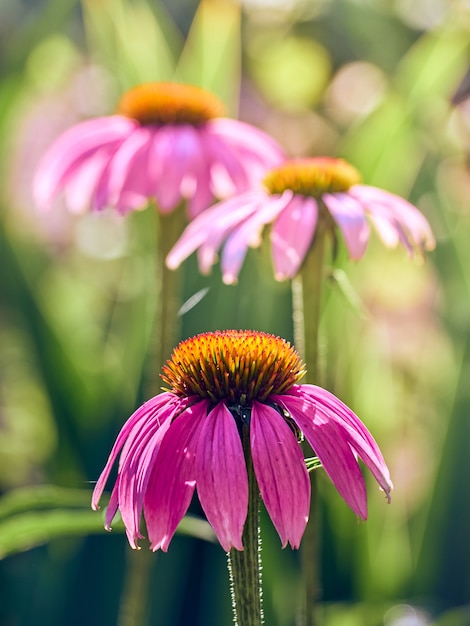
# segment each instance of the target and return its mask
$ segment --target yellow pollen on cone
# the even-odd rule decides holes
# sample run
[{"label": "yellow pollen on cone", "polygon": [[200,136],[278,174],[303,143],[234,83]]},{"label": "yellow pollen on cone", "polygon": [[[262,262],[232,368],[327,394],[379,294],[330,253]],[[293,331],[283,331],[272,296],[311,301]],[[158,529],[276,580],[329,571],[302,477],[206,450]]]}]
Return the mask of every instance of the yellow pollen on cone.
[{"label": "yellow pollen on cone", "polygon": [[227,330],[201,334],[181,342],[174,350],[172,355],[163,369],[162,379],[170,386],[172,392],[180,396],[197,395],[215,402],[226,399],[231,403],[246,406],[253,400],[263,401],[271,394],[282,394],[292,387],[305,373],[304,365],[295,349],[284,339],[263,332]]},{"label": "yellow pollen on cone", "polygon": [[202,125],[212,118],[224,115],[225,109],[223,103],[213,94],[199,87],[180,83],[162,82],[140,84],[126,92],[121,98],[117,107],[117,114],[137,120],[141,125],[158,124],[188,124],[196,126]]},{"label": "yellow pollen on cone", "polygon": [[291,190],[296,194],[319,198],[322,194],[348,191],[352,186],[361,182],[360,174],[353,166],[341,159],[326,157],[313,157],[302,159],[292,159],[273,169],[265,176],[263,183],[270,194],[281,194],[287,190]]}]

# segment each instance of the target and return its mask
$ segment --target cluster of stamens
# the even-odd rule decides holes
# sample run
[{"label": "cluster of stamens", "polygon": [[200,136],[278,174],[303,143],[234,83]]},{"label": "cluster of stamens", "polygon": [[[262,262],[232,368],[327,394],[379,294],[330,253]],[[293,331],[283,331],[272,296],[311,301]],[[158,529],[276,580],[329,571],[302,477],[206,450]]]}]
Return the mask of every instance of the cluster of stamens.
[{"label": "cluster of stamens", "polygon": [[341,159],[325,157],[311,157],[313,158],[296,159],[290,160],[273,169],[264,177],[263,184],[270,194],[281,194],[287,190],[291,190],[296,194],[318,198],[323,194],[348,191],[354,185],[360,183],[361,178],[358,172],[352,165]]},{"label": "cluster of stamens", "polygon": [[215,95],[199,87],[185,84],[166,82],[143,83],[126,92],[121,98],[117,107],[118,114],[134,119],[143,125],[186,124],[197,126],[203,125],[212,118],[224,115],[224,105]]},{"label": "cluster of stamens", "polygon": [[282,394],[292,387],[305,373],[304,365],[295,349],[284,339],[263,332],[229,330],[205,333],[183,341],[175,349],[163,369],[162,379],[171,387],[171,391],[180,396],[198,395],[215,403],[224,399],[231,405],[249,406],[252,400],[264,401],[271,394]]}]

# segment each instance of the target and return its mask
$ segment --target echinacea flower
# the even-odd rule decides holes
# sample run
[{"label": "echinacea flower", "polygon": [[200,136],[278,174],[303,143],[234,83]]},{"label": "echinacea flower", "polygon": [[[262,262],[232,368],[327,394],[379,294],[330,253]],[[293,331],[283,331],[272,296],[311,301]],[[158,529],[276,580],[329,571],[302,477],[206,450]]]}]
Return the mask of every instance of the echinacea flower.
[{"label": "echinacea flower", "polygon": [[97,211],[113,206],[121,214],[146,206],[149,199],[155,199],[161,212],[170,213],[182,199],[189,199],[188,213],[191,218],[203,211],[217,198],[248,189],[266,170],[282,160],[282,152],[276,142],[265,133],[248,124],[222,116],[224,107],[216,96],[198,87],[184,84],[158,82],[139,85],[122,96],[115,115],[96,118],[77,124],[59,137],[44,156],[38,168],[33,185],[36,202],[41,209],[48,209],[61,190],[71,211],[79,212],[88,208]]},{"label": "echinacea flower", "polygon": [[370,236],[370,221],[387,247],[394,247],[401,243],[412,257],[416,250],[432,249],[436,245],[428,222],[418,209],[405,200],[393,194],[375,187],[360,184],[360,176],[355,168],[343,160],[324,157],[289,160],[270,170],[263,180],[263,189],[248,191],[216,204],[190,223],[167,257],[167,266],[172,270],[197,249],[201,272],[207,273],[216,261],[218,251],[222,246],[221,263],[224,282],[231,283],[236,281],[248,248],[258,246],[261,241],[261,230],[268,224],[272,225],[271,241],[275,275],[278,280],[294,277],[299,270],[312,244],[319,220],[323,220],[327,228],[334,231],[337,226],[342,233],[350,259],[359,260],[364,255]]},{"label": "echinacea flower", "polygon": [[162,378],[171,388],[143,404],[128,420],[119,434],[93,494],[92,507],[96,509],[111,470],[120,452],[118,472],[107,509],[105,525],[108,530],[119,508],[131,547],[136,548],[140,534],[140,520],[143,512],[152,549],[166,551],[179,523],[188,510],[195,488],[203,509],[223,548],[243,550],[242,533],[247,514],[248,496],[247,464],[242,443],[242,433],[248,429],[250,454],[259,491],[283,545],[299,546],[308,518],[310,495],[310,483],[299,441],[300,432],[307,439],[340,494],[355,513],[363,519],[367,517],[366,487],[357,458],[367,465],[389,500],[392,487],[387,467],[375,440],[357,416],[335,396],[320,387],[298,383],[305,370],[296,350],[279,337],[257,331],[220,331],[202,334],[179,343],[163,370]]}]

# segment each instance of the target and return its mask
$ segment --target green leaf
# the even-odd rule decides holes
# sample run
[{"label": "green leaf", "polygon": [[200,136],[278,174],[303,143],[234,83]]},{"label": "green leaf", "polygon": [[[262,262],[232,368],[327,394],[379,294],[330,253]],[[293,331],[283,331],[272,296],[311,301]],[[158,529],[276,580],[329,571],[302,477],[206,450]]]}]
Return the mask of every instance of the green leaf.
[{"label": "green leaf", "polygon": [[366,319],[370,317],[369,313],[364,303],[350,281],[346,273],[342,269],[336,268],[331,270],[327,276],[329,283],[333,286],[337,288],[340,293],[361,319]]},{"label": "green leaf", "polygon": [[[86,536],[92,534],[104,534],[103,514],[90,510],[91,490],[69,489],[47,485],[13,490],[0,499],[0,559],[19,552],[23,552],[58,538]],[[216,543],[215,534],[206,520],[187,515],[181,522],[177,529],[177,533]],[[121,520],[117,519],[113,524],[113,532],[122,533],[125,529]]]},{"label": "green leaf", "polygon": [[42,485],[35,487],[28,487],[16,489],[9,492],[0,498],[0,522],[7,518],[22,512],[30,512],[31,510],[67,507],[90,507],[92,491],[83,489],[71,489],[53,486],[54,485]]},{"label": "green leaf", "polygon": [[306,458],[305,461],[306,467],[308,472],[318,469],[322,467],[322,463],[318,457],[309,457],[311,458]]},{"label": "green leaf", "polygon": [[203,0],[200,4],[195,16],[177,68],[175,78],[180,81],[198,85],[218,95],[228,107],[231,113],[235,114],[238,101],[238,90],[240,78],[240,10],[236,3],[228,3],[211,0]]},{"label": "green leaf", "polygon": [[130,3],[123,0],[105,0],[99,3],[92,0],[83,0],[84,21],[88,40],[88,44],[93,56],[101,63],[105,64],[120,79],[122,88],[128,88],[140,82],[163,80],[170,80],[173,74],[177,52],[181,47],[181,36],[169,17],[157,3],[152,9],[145,0],[136,0]]}]

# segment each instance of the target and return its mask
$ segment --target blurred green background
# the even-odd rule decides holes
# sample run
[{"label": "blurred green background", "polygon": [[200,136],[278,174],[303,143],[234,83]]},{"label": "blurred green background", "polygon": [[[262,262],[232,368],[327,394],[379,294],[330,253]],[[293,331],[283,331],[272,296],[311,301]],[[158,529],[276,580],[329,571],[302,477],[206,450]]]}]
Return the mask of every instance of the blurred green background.
[{"label": "blurred green background", "polygon": [[[39,158],[59,133],[83,118],[111,113],[122,90],[144,80],[176,79],[200,84],[220,94],[231,113],[272,133],[292,156],[322,154],[347,157],[362,173],[364,181],[410,198],[429,218],[439,243],[423,264],[410,261],[403,250],[385,251],[375,237],[361,263],[348,262],[343,251],[329,271],[322,321],[323,383],[356,411],[376,437],[390,468],[395,487],[390,507],[370,480],[368,522],[359,524],[324,475],[320,477],[322,616],[325,626],[470,626],[470,244],[470,99],[466,99],[465,78],[470,58],[470,7],[468,2],[439,0],[245,0],[241,5],[225,0],[82,0],[0,0],[0,626],[137,626],[136,615],[154,626],[218,626],[230,623],[231,610],[224,554],[219,545],[178,533],[167,554],[131,551],[118,524],[111,536],[102,530],[103,515],[89,511],[90,494],[119,428],[158,378],[149,365],[155,304],[155,212],[151,208],[123,219],[112,214],[71,216],[60,203],[49,215],[38,214],[31,196],[31,179]],[[292,339],[290,285],[274,282],[267,250],[251,251],[237,286],[222,286],[218,267],[210,277],[199,276],[194,258],[185,263],[183,301],[202,290],[206,297],[182,317],[182,337],[217,328],[254,328]],[[269,519],[262,519],[266,625],[293,626],[300,596],[298,554],[281,548]]]}]

